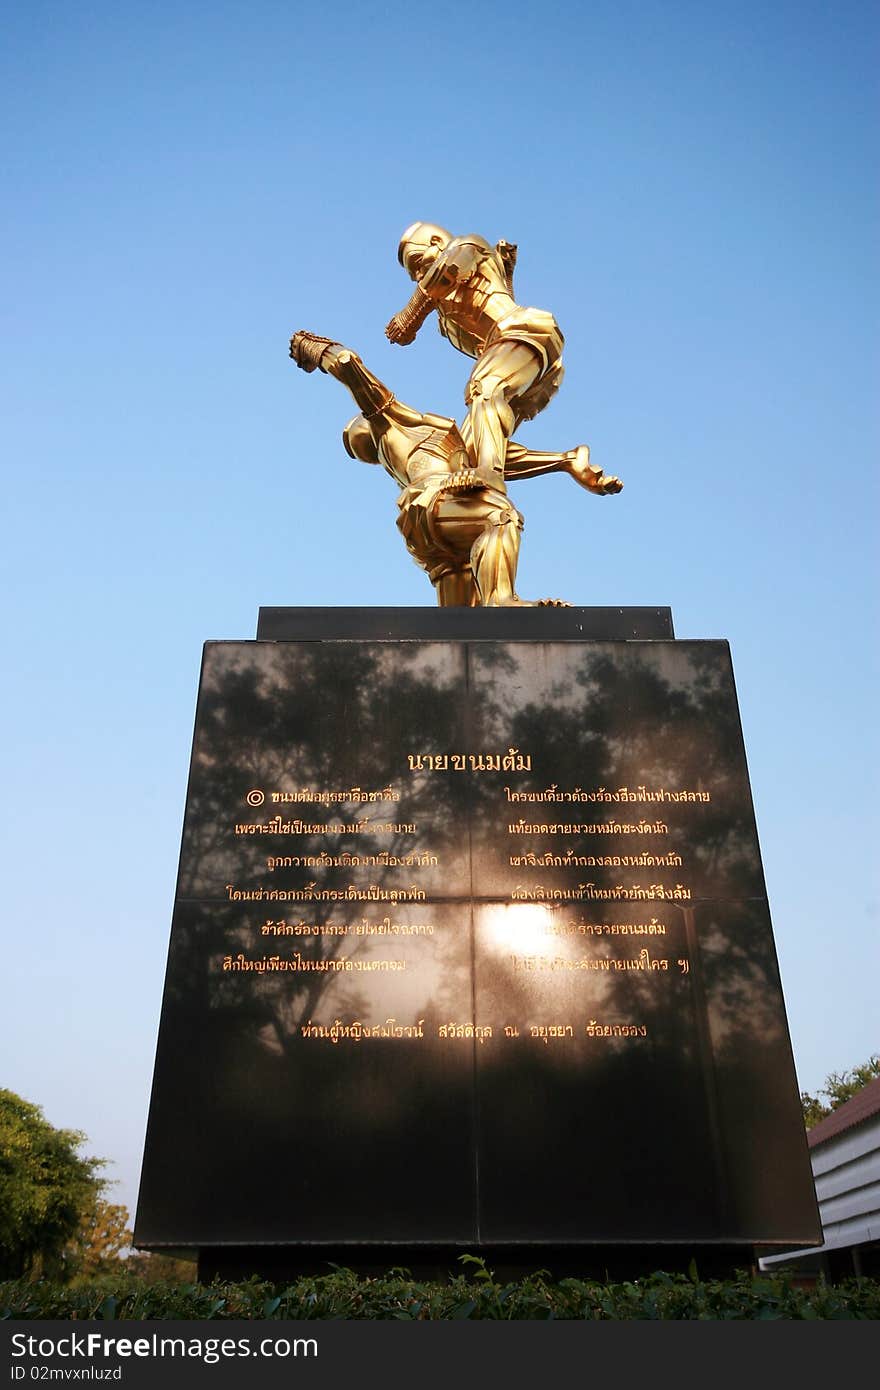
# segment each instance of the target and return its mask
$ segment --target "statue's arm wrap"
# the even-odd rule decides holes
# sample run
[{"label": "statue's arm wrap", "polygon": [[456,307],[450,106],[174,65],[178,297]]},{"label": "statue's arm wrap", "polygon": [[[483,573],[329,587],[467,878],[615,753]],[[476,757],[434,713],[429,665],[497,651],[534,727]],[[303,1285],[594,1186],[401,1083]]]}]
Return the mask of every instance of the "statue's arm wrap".
[{"label": "statue's arm wrap", "polygon": [[290,355],[304,371],[310,372],[319,369],[322,373],[331,375],[347,387],[365,418],[377,415],[394,401],[393,393],[367,368],[356,353],[338,342],[301,330],[291,339]]},{"label": "statue's arm wrap", "polygon": [[412,341],[434,307],[434,302],[417,284],[410,299],[404,307],[395,317],[402,341]]},{"label": "statue's arm wrap", "polygon": [[405,345],[414,341],[419,330],[432,310],[472,275],[481,255],[490,253],[491,248],[477,246],[461,239],[454,239],[422,276],[406,306],[392,318],[386,328],[386,336],[394,343]]},{"label": "statue's arm wrap", "polygon": [[495,249],[504,272],[509,291],[513,296],[513,276],[517,258],[517,245],[500,239],[496,245]]},{"label": "statue's arm wrap", "polygon": [[290,356],[302,370],[308,373],[320,368],[326,372],[326,367],[322,367],[322,358],[328,348],[342,346],[328,338],[313,334],[305,330],[298,330],[290,340]]}]

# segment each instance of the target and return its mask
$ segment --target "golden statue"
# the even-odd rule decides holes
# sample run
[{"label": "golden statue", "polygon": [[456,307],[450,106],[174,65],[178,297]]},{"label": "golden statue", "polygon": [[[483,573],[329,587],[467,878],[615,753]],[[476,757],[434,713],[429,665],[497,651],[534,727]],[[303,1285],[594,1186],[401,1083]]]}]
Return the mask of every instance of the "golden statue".
[{"label": "golden statue", "polygon": [[[523,519],[508,497],[504,481],[564,471],[590,491],[602,496],[621,491],[621,481],[590,465],[589,449],[584,445],[561,454],[531,451],[505,436],[501,467],[495,454],[488,463],[476,457],[472,432],[446,417],[423,413],[398,401],[352,350],[326,338],[299,330],[290,341],[290,356],[306,372],[320,369],[346,385],[361,412],[347,426],[342,437],[349,456],[370,463],[381,463],[400,487],[398,526],[413,557],[427,572],[437,591],[439,606],[535,606],[516,596],[515,581]],[[532,407],[542,387],[545,404],[548,394],[538,355],[522,343],[532,367]],[[516,381],[522,381],[527,373],[520,368]]]},{"label": "golden statue", "polygon": [[405,308],[391,319],[385,330],[391,343],[410,344],[432,311],[437,311],[440,332],[461,352],[477,360],[464,392],[468,413],[461,430],[463,441],[476,466],[487,476],[493,472],[503,481],[508,442],[517,426],[543,409],[558,389],[563,375],[561,355],[564,339],[554,317],[546,311],[517,304],[512,290],[517,247],[503,240],[493,247],[479,235],[454,236],[435,224],[415,222],[402,234],[397,257],[417,286]]}]

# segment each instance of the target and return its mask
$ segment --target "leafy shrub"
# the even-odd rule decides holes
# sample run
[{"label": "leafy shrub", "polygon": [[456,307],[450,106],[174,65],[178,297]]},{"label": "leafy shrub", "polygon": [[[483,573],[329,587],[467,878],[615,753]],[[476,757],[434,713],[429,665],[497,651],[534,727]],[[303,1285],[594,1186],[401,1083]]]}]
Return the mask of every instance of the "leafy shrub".
[{"label": "leafy shrub", "polygon": [[798,1287],[784,1276],[753,1277],[743,1272],[731,1280],[700,1280],[694,1270],[690,1276],[657,1272],[644,1279],[610,1283],[569,1278],[551,1282],[545,1270],[512,1282],[500,1283],[478,1258],[467,1255],[465,1268],[445,1283],[415,1281],[406,1270],[393,1270],[380,1277],[365,1277],[340,1267],[326,1275],[277,1284],[254,1278],[242,1283],[147,1283],[131,1275],[71,1285],[21,1280],[0,1284],[0,1317],[14,1319],[314,1320],[319,1319],[420,1320],[475,1319],[512,1320],[755,1320],[880,1319],[880,1281],[856,1278],[834,1285],[819,1281],[813,1288]]}]

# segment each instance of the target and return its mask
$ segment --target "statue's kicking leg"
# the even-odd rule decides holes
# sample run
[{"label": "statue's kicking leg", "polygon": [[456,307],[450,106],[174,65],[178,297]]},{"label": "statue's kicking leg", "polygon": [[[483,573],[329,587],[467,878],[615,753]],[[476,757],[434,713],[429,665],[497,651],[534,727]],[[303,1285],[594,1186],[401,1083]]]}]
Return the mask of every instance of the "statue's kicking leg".
[{"label": "statue's kicking leg", "polygon": [[505,469],[506,480],[517,480],[557,472],[565,472],[587,490],[601,496],[619,493],[623,488],[623,483],[617,476],[606,474],[600,469],[591,464],[589,446],[582,445],[562,453],[529,450],[513,439],[508,442]]}]

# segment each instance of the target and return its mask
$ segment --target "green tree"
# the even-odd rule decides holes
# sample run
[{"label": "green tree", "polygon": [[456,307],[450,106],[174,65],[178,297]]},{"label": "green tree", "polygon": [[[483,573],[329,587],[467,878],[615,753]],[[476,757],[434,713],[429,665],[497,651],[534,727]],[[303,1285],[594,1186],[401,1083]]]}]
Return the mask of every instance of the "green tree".
[{"label": "green tree", "polygon": [[826,1078],[824,1085],[817,1095],[802,1091],[801,1096],[805,1125],[808,1130],[835,1110],[880,1075],[880,1055],[872,1055],[868,1061],[842,1073],[832,1072]]},{"label": "green tree", "polygon": [[16,1278],[36,1271],[63,1275],[65,1267],[64,1252],[86,1215],[93,1211],[107,1180],[99,1174],[105,1160],[81,1156],[77,1151],[85,1141],[85,1135],[78,1131],[57,1129],[46,1120],[40,1108],[8,1090],[0,1089],[0,1277]]},{"label": "green tree", "polygon": [[97,1198],[91,1208],[82,1214],[78,1230],[64,1252],[64,1264],[71,1274],[88,1279],[99,1275],[125,1273],[128,1263],[125,1254],[131,1247],[132,1231],[128,1228],[129,1214],[127,1207]]},{"label": "green tree", "polygon": [[195,1283],[197,1279],[197,1263],[160,1253],[142,1251],[133,1253],[125,1262],[126,1271],[149,1284],[158,1283],[171,1283],[178,1284]]},{"label": "green tree", "polygon": [[831,1109],[822,1103],[818,1096],[807,1092],[801,1092],[801,1101],[806,1129],[809,1130],[828,1114]]}]

